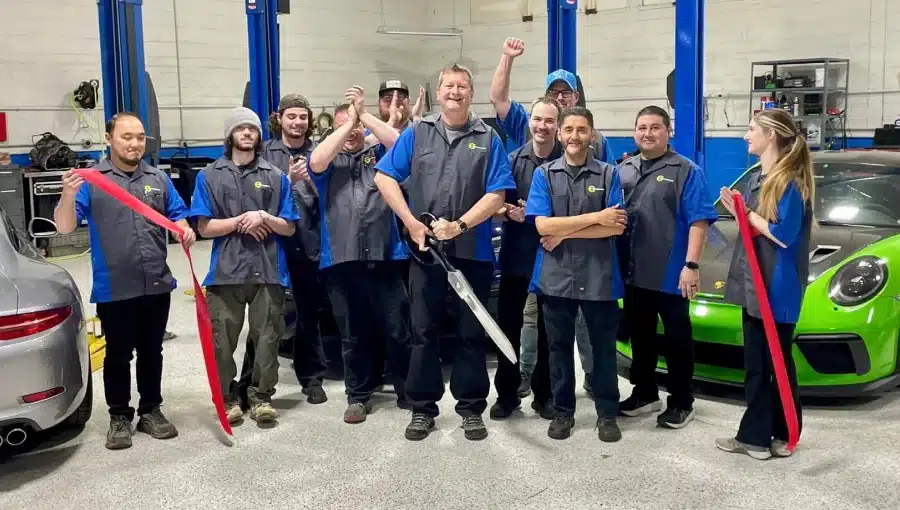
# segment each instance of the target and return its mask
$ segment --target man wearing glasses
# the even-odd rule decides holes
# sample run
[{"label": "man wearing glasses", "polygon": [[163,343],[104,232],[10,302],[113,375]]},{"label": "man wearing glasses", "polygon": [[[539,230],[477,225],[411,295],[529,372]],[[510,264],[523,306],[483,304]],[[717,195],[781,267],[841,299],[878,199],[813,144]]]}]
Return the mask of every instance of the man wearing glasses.
[{"label": "man wearing glasses", "polygon": [[[519,103],[510,99],[509,88],[511,69],[515,58],[524,54],[524,41],[514,38],[509,38],[505,41],[500,62],[493,76],[490,92],[490,99],[495,108],[497,123],[507,134],[507,151],[511,153],[526,143],[529,138],[529,116],[525,108]],[[559,69],[546,76],[546,95],[559,102],[564,110],[576,106],[580,98],[575,75],[563,69]],[[604,136],[596,129],[596,139],[592,145],[593,157],[599,161],[615,165],[616,158]]]}]

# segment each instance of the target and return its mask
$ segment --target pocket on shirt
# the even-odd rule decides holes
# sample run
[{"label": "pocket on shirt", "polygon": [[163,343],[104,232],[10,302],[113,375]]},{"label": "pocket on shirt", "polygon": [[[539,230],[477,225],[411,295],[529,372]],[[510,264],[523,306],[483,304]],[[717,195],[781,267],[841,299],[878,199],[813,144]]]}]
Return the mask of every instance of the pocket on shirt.
[{"label": "pocket on shirt", "polygon": [[566,216],[570,216],[569,209],[569,205],[570,197],[567,195],[551,195],[551,204],[552,212],[554,217]]}]

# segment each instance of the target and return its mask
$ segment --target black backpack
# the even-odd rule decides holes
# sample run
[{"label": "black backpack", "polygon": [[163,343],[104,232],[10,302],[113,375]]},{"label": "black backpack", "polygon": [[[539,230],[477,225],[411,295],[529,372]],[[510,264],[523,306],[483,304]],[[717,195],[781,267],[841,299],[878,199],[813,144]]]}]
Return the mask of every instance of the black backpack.
[{"label": "black backpack", "polygon": [[42,170],[67,170],[73,168],[76,164],[76,153],[64,142],[52,133],[47,132],[42,134],[40,140],[34,143],[34,148],[30,151],[29,156],[32,162],[32,166]]}]

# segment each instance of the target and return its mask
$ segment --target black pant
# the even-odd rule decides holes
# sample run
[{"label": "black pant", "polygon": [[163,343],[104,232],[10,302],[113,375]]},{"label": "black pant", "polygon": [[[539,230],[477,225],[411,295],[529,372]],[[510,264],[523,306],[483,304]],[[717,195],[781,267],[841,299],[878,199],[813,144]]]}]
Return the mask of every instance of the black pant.
[{"label": "black pant", "polygon": [[[303,388],[321,386],[327,368],[324,350],[319,329],[319,312],[324,302],[325,292],[319,273],[318,262],[306,259],[301,256],[293,255],[289,251],[288,264],[293,298],[296,310],[295,331],[292,343],[293,365],[296,377]],[[236,385],[241,400],[246,402],[247,389],[251,384],[252,373],[255,357],[253,342],[246,342],[245,353],[239,380]]]},{"label": "black pant", "polygon": [[409,300],[401,273],[403,266],[389,262],[345,262],[323,271],[327,290],[342,339],[342,348],[345,373],[345,385],[349,403],[363,403],[368,401],[375,389],[372,358],[373,350],[378,342],[384,340],[395,390],[400,404],[405,401],[405,388],[410,356],[409,313]]},{"label": "black pant", "polygon": [[[375,343],[372,353],[372,377],[375,387],[379,386],[383,384],[393,376],[390,373],[390,365],[388,361],[388,356],[385,338],[379,337]],[[392,262],[402,274],[402,280],[405,291],[409,294],[408,286],[409,264],[409,260],[400,260]]]},{"label": "black pant", "polygon": [[[439,265],[427,266],[412,261],[410,265],[409,277],[413,347],[406,388],[407,396],[415,411],[433,417],[439,414],[437,403],[443,397],[444,387],[440,362],[440,342],[447,302],[448,285],[446,272]],[[452,303],[458,308],[457,337],[454,342],[453,368],[450,383],[450,390],[457,402],[456,411],[460,416],[480,415],[484,412],[490,388],[490,381],[487,370],[485,348],[486,335],[483,327],[468,307],[453,292]],[[476,297],[485,304],[489,296],[494,264],[488,262],[451,258],[451,263],[462,272],[471,285]]]},{"label": "black pant", "polygon": [[127,300],[98,303],[95,309],[105,334],[106,348],[103,371],[105,395],[111,416],[123,416],[130,420],[134,420],[135,410],[130,404],[131,396],[131,360],[137,351],[136,371],[137,385],[140,396],[138,414],[148,413],[162,404],[161,381],[163,364],[162,345],[169,313],[171,298],[170,293],[136,297]]},{"label": "black pant", "polygon": [[[743,332],[745,372],[745,389],[747,404],[736,438],[742,443],[765,448],[770,447],[772,438],[788,441],[788,431],[777,383],[774,374],[772,360],[762,320],[748,315],[745,308],[743,314]],[[798,424],[802,429],[802,415],[798,389],[796,367],[791,353],[795,324],[775,323],[788,375],[789,383],[798,419]]]},{"label": "black pant", "polygon": [[658,291],[628,286],[628,306],[631,325],[631,341],[633,356],[631,371],[631,381],[634,386],[633,395],[645,401],[654,401],[659,398],[655,372],[659,357],[657,334],[658,321],[661,317],[665,333],[663,353],[666,361],[668,374],[668,408],[692,410],[694,401],[692,385],[694,366],[694,343],[689,311],[689,300],[681,296]]},{"label": "black pant", "polygon": [[[501,274],[499,285],[498,305],[498,325],[509,340],[517,354],[521,349],[521,331],[523,324],[523,311],[528,295],[529,278],[506,274]],[[512,410],[519,406],[521,401],[517,393],[518,388],[521,382],[521,375],[518,363],[512,363],[504,356],[498,356],[498,364],[494,379],[494,385],[498,395],[497,403],[505,409]]]},{"label": "black pant", "polygon": [[552,402],[553,397],[551,383],[550,349],[544,311],[543,312],[544,298],[538,294],[537,299],[538,312],[536,325],[538,330],[537,343],[537,355],[535,367],[531,376],[531,388],[534,401],[540,405],[545,406]]},{"label": "black pant", "polygon": [[594,368],[590,376],[595,405],[598,417],[614,418],[618,415],[619,395],[616,365],[616,339],[619,311],[617,301],[590,301],[544,296],[542,306],[545,318],[550,350],[550,372],[555,416],[572,417],[575,413],[575,373],[574,360],[575,320],[580,306],[586,322],[592,348]]}]

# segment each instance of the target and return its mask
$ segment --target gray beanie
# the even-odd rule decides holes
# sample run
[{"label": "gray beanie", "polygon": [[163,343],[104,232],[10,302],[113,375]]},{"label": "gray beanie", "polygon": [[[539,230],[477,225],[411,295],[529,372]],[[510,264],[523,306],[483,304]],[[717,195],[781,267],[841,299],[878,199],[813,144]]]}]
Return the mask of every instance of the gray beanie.
[{"label": "gray beanie", "polygon": [[230,137],[233,131],[238,127],[242,125],[251,125],[257,128],[257,130],[262,134],[262,129],[261,122],[257,114],[253,111],[244,107],[237,107],[232,110],[230,115],[226,120],[224,126],[225,130],[224,135],[226,139]]}]

